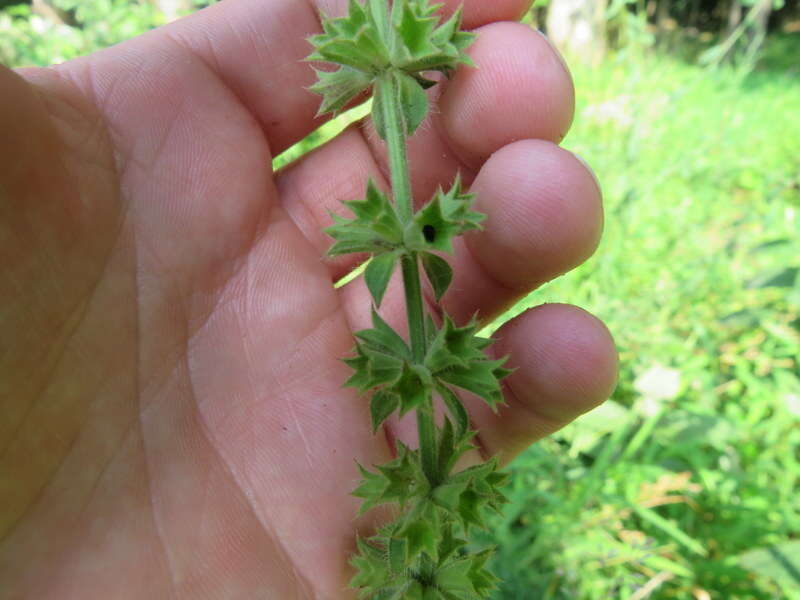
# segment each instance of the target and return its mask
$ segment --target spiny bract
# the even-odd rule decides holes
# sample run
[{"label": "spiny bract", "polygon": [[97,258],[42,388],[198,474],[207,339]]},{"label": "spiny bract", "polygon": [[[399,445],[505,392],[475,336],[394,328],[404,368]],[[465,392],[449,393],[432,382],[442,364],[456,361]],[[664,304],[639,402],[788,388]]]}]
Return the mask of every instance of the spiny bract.
[{"label": "spiny bract", "polygon": [[[312,61],[322,61],[341,65],[337,71],[327,72],[317,70],[318,80],[310,89],[324,97],[319,113],[338,112],[372,85],[376,77],[391,70],[403,73],[422,90],[435,84],[421,75],[426,71],[441,71],[447,75],[461,63],[472,64],[464,51],[474,39],[474,35],[460,30],[462,11],[458,11],[440,26],[435,13],[442,5],[429,5],[428,0],[396,0],[389,14],[386,9],[385,0],[368,0],[363,6],[355,0],[350,0],[348,16],[323,21],[324,33],[309,38],[316,50],[306,59]],[[416,92],[409,89],[410,97]]]}]

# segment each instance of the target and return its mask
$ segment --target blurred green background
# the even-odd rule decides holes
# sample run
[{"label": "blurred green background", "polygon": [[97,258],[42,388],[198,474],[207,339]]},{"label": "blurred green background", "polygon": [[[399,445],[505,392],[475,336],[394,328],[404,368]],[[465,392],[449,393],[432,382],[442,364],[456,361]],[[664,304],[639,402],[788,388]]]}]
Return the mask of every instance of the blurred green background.
[{"label": "blurred green background", "polygon": [[[739,600],[800,598],[800,193],[800,3],[775,0],[552,0],[536,3],[526,19],[560,44],[574,71],[578,93],[575,126],[563,144],[590,161],[604,186],[607,215],[606,236],[594,259],[522,300],[505,318],[545,301],[572,302],[604,318],[616,337],[621,357],[621,380],[611,402],[532,448],[512,464],[511,504],[483,541],[498,544],[495,571],[505,580],[497,599],[624,599]],[[0,0],[0,61],[15,66],[62,61],[117,42],[209,3],[187,0]],[[363,112],[363,108],[330,123],[274,161],[279,168],[329,138]]]}]

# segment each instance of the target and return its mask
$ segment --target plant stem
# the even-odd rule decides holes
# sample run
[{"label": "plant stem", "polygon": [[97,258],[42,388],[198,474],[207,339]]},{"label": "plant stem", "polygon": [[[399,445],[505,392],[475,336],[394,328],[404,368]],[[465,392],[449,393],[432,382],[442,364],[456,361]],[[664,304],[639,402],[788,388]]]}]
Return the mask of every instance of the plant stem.
[{"label": "plant stem", "polygon": [[[413,218],[413,205],[409,167],[407,155],[404,116],[400,106],[399,89],[395,76],[390,72],[377,79],[377,93],[382,94],[383,118],[386,135],[393,195],[401,221],[406,224]],[[419,263],[417,253],[407,253],[401,259],[410,344],[414,361],[418,364],[423,364],[426,352],[425,317],[421,286]],[[420,450],[423,469],[431,485],[439,484],[436,432],[433,411],[432,399],[428,399],[424,406],[419,407],[416,412]]]},{"label": "plant stem", "polygon": [[424,361],[426,350],[425,323],[418,258],[415,252],[403,256],[401,260],[404,287],[411,349],[413,358],[416,363],[420,364]]},{"label": "plant stem", "polygon": [[413,207],[410,177],[407,154],[404,117],[400,106],[399,91],[395,74],[389,71],[377,78],[376,85],[376,93],[381,95],[384,112],[382,116],[385,129],[391,178],[392,193],[396,204],[401,222],[406,224],[413,218]]}]

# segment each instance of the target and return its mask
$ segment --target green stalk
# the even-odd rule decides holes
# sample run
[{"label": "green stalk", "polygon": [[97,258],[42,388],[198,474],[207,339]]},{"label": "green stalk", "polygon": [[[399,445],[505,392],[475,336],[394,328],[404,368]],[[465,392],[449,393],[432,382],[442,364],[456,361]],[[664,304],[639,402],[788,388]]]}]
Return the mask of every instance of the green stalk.
[{"label": "green stalk", "polygon": [[[384,110],[383,121],[385,127],[393,195],[401,222],[408,224],[413,217],[413,204],[410,175],[406,146],[405,123],[399,100],[400,94],[397,80],[393,73],[388,72],[377,80],[376,92],[382,96]],[[413,358],[416,363],[423,364],[426,352],[425,319],[418,255],[414,252],[403,256],[401,262],[410,342]],[[419,441],[423,469],[431,485],[438,485],[438,464],[436,434],[433,411],[432,398],[416,410]]]},{"label": "green stalk", "polygon": [[401,222],[406,224],[413,218],[413,207],[410,176],[406,147],[405,122],[399,99],[399,90],[395,74],[391,71],[387,71],[376,80],[376,92],[384,100],[381,104],[383,111],[382,119],[385,127],[393,196],[396,204]]}]

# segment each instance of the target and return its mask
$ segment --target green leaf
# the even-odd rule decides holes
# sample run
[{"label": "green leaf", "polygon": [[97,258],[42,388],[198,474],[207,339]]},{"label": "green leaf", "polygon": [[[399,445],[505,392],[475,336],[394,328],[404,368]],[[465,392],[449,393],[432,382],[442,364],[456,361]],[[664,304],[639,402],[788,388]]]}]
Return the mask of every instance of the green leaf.
[{"label": "green leaf", "polygon": [[474,318],[468,324],[460,328],[445,314],[444,322],[429,345],[425,360],[426,366],[435,374],[453,367],[466,367],[473,361],[482,361],[487,360],[484,350],[491,344],[491,340],[476,335],[480,326]]},{"label": "green leaf", "polygon": [[400,415],[403,416],[412,410],[425,405],[432,394],[433,388],[433,383],[428,373],[427,382],[424,372],[422,374],[419,368],[414,367],[408,363],[404,363],[401,375],[397,382],[392,385],[392,389],[401,399]]},{"label": "green leaf", "polygon": [[455,441],[455,434],[451,423],[449,419],[445,416],[443,426],[439,431],[438,429],[437,444],[438,470],[440,478],[448,477],[450,471],[449,467],[449,463],[451,456],[448,452],[452,452]]},{"label": "green leaf", "polygon": [[495,590],[500,580],[491,573],[486,566],[494,551],[491,547],[475,555],[471,558],[472,562],[468,575],[473,588],[478,595],[485,598],[489,597],[491,592]]},{"label": "green leaf", "polygon": [[435,586],[449,594],[446,598],[457,598],[461,600],[472,600],[476,598],[488,598],[494,590],[499,580],[487,570],[486,564],[493,552],[491,548],[472,556],[467,556],[451,562],[437,570],[434,579]]},{"label": "green leaf", "polygon": [[468,543],[466,540],[455,537],[453,531],[453,527],[451,523],[446,523],[441,530],[441,537],[439,541],[438,554],[438,565],[446,564],[452,557],[458,556],[460,552]]},{"label": "green leaf", "polygon": [[[465,52],[474,39],[474,35],[460,31],[461,15],[460,9],[441,25],[436,14],[437,5],[431,6],[427,0],[396,0],[393,4],[390,18],[386,2],[382,0],[368,0],[366,5],[350,0],[348,16],[333,19],[323,18],[323,33],[308,39],[315,49],[306,60],[331,62],[361,73],[357,79],[342,74],[333,78],[320,74],[320,82],[311,89],[324,96],[322,112],[340,110],[349,101],[371,85],[376,77],[391,70],[409,77],[422,91],[432,83],[420,75],[426,71],[437,70],[449,76],[459,64],[473,64]],[[427,101],[416,89],[403,82],[406,111],[406,127],[409,135],[416,129],[427,111]]]},{"label": "green leaf", "polygon": [[428,600],[425,594],[425,590],[419,581],[411,580],[401,594],[396,596],[396,600]]},{"label": "green leaf", "polygon": [[379,504],[383,503],[383,495],[387,485],[385,478],[378,473],[373,473],[365,469],[359,463],[358,467],[362,477],[362,481],[352,493],[353,496],[364,499],[358,514],[362,514]]},{"label": "green leaf", "polygon": [[434,291],[437,302],[441,299],[451,284],[453,277],[453,272],[448,262],[435,254],[424,252],[421,256],[423,267]]},{"label": "green leaf", "polygon": [[383,423],[400,405],[400,398],[396,394],[382,390],[375,393],[372,397],[370,403],[370,408],[372,420],[373,433],[376,433]]},{"label": "green leaf", "polygon": [[491,344],[491,340],[476,335],[479,325],[474,319],[464,327],[459,328],[446,315],[445,322],[429,345],[425,360],[425,365],[440,384],[449,384],[474,393],[484,399],[493,409],[504,401],[500,381],[512,372],[502,367],[507,359],[489,360],[483,351]]},{"label": "green leaf", "polygon": [[387,104],[386,94],[383,86],[376,86],[373,95],[373,102],[371,115],[376,132],[381,140],[387,140],[386,117],[387,113],[391,113],[391,104]]},{"label": "green leaf", "polygon": [[463,481],[469,481],[469,476],[455,477],[451,473],[459,459],[468,451],[477,448],[472,442],[475,435],[474,431],[466,431],[460,434],[455,431],[449,418],[445,416],[443,427],[439,430],[437,440],[437,453],[439,464],[439,470],[443,480],[442,485],[449,483],[459,483]]},{"label": "green leaf", "polygon": [[450,562],[445,566],[437,570],[434,579],[435,585],[451,592],[464,592],[472,594],[478,593],[472,584],[470,574],[473,567],[473,559],[469,556]]},{"label": "green leaf", "polygon": [[382,495],[383,502],[394,500],[403,507],[410,498],[425,495],[429,487],[421,466],[418,451],[412,451],[401,445],[402,450],[398,459],[377,468],[386,481],[386,486]]},{"label": "green leaf", "polygon": [[316,50],[306,59],[312,61],[323,61],[350,67],[362,71],[370,78],[386,68],[390,65],[385,49],[382,44],[371,31],[365,29],[351,39],[336,39],[323,35],[312,37],[311,42],[316,46]]},{"label": "green leaf", "polygon": [[453,513],[458,510],[460,499],[467,487],[469,483],[468,481],[454,480],[449,480],[437,486],[432,492],[432,498],[435,503]]},{"label": "green leaf", "polygon": [[411,350],[399,334],[381,318],[377,311],[373,309],[372,314],[372,320],[373,328],[359,331],[354,334],[356,338],[362,340],[371,350],[387,354],[401,360],[411,360]]},{"label": "green leaf", "polygon": [[389,19],[389,15],[387,9],[386,0],[367,0],[367,9],[379,35],[388,45],[391,41],[391,32]]},{"label": "green leaf", "polygon": [[388,561],[390,570],[395,573],[403,573],[405,570],[408,562],[409,550],[408,540],[404,538],[393,538],[395,537],[389,539],[388,550]]},{"label": "green leaf", "polygon": [[356,344],[356,357],[344,359],[345,363],[356,372],[344,383],[345,387],[352,387],[365,392],[370,389],[397,381],[403,372],[405,362],[396,356],[384,353],[367,344]]},{"label": "green leaf", "polygon": [[379,191],[371,179],[367,187],[366,198],[363,200],[343,202],[355,214],[351,220],[333,214],[334,224],[323,230],[336,241],[327,253],[331,256],[364,252],[376,255],[401,249],[403,241],[403,228],[392,203],[387,196]]},{"label": "green leaf", "polygon": [[442,591],[434,587],[425,587],[425,590],[423,600],[449,600]]},{"label": "green leaf", "polygon": [[454,38],[459,34],[463,13],[463,8],[459,7],[451,16],[448,21],[441,25],[437,29],[431,37],[431,41],[438,46],[443,46],[454,41]]},{"label": "green leaf", "polygon": [[483,529],[487,526],[482,514],[482,508],[485,500],[474,491],[469,489],[464,491],[459,500],[458,512],[465,527],[473,525]]},{"label": "green leaf", "polygon": [[438,453],[442,475],[448,475],[452,470],[459,458],[468,451],[476,447],[471,443],[476,432],[466,429],[462,432],[457,432],[453,430],[452,424],[448,418],[444,416],[444,424],[440,431],[439,440]]},{"label": "green leaf", "polygon": [[391,579],[391,575],[388,571],[382,550],[369,543],[361,538],[357,538],[357,543],[358,553],[351,558],[350,562],[356,570],[356,573],[349,583],[350,587],[357,588],[373,589],[377,590],[385,586]]},{"label": "green leaf", "polygon": [[414,520],[402,528],[400,534],[407,540],[408,546],[408,553],[411,558],[416,557],[420,552],[424,551],[428,553],[431,557],[435,558],[437,554],[437,536],[433,526],[428,522],[421,520]]},{"label": "green leaf", "polygon": [[359,466],[363,480],[352,493],[353,496],[363,499],[359,514],[363,514],[372,508],[379,505],[393,502],[405,507],[411,498],[422,498],[429,492],[429,486],[421,466],[418,451],[412,451],[399,441],[398,446],[398,457],[388,463],[377,467],[377,472],[373,473]]},{"label": "green leaf", "polygon": [[308,89],[322,96],[323,100],[318,112],[318,116],[328,113],[338,114],[346,105],[365,91],[372,83],[372,79],[360,71],[347,67],[342,67],[335,72],[327,72],[316,70],[318,81]]},{"label": "green leaf", "polygon": [[423,56],[437,52],[437,48],[431,41],[439,20],[435,15],[436,6],[431,6],[426,2],[400,0],[393,3],[392,19],[395,30],[402,41],[401,47],[409,56]]},{"label": "green leaf", "polygon": [[498,404],[503,404],[504,400],[500,380],[512,372],[502,367],[506,359],[495,360],[474,361],[470,363],[469,367],[454,367],[436,374],[442,381],[471,392],[485,400],[495,413]]},{"label": "green leaf", "polygon": [[380,307],[384,295],[392,275],[395,269],[396,263],[399,257],[399,251],[376,255],[369,263],[365,271],[365,282],[374,300],[377,307]]},{"label": "green leaf", "polygon": [[466,541],[453,536],[451,527],[447,526],[442,529],[439,547],[439,557],[433,574],[431,588],[436,589],[442,598],[446,600],[473,600],[483,598],[488,598],[499,580],[487,570],[486,565],[494,550],[489,548],[470,556],[461,555],[461,551],[466,545]]},{"label": "green leaf", "polygon": [[455,423],[457,437],[463,437],[469,429],[470,424],[468,414],[460,399],[451,389],[446,386],[440,385],[436,388],[446,406]]},{"label": "green leaf", "polygon": [[[453,253],[452,239],[470,230],[480,229],[485,215],[471,210],[475,195],[466,193],[462,189],[462,184],[459,174],[450,190],[446,193],[439,189],[432,200],[424,207],[416,213],[413,220],[425,242],[420,248],[410,248],[417,250],[434,250]],[[404,239],[409,239],[409,235],[406,231]]]},{"label": "green leaf", "polygon": [[392,20],[397,42],[393,45],[392,63],[410,73],[434,70],[438,70],[448,75],[461,63],[472,64],[464,51],[474,40],[473,34],[459,31],[461,23],[461,10],[457,11],[447,22],[437,27],[439,20],[435,13],[438,5],[429,5],[428,0],[398,0],[393,7]]},{"label": "green leaf", "polygon": [[429,108],[428,99],[424,89],[417,81],[416,79],[403,73],[398,73],[397,77],[400,99],[400,107],[403,114],[403,118],[406,134],[409,136],[413,135],[416,130],[424,120],[428,113]]},{"label": "green leaf", "polygon": [[425,329],[426,341],[430,344],[435,338],[438,332],[438,328],[431,315],[427,314],[425,317]]},{"label": "green leaf", "polygon": [[[431,491],[431,498],[434,503],[449,514],[451,519],[459,522],[465,532],[472,526],[486,528],[486,521],[484,515],[488,510],[498,512],[501,506],[506,503],[507,499],[500,489],[507,482],[507,475],[497,472],[497,460],[493,459],[485,463],[474,466],[451,475],[443,482]],[[453,455],[456,459],[463,451],[465,438],[462,439]]]},{"label": "green leaf", "polygon": [[373,74],[389,66],[390,62],[388,49],[385,38],[381,34],[381,28],[375,21],[375,15],[365,10],[363,6],[354,0],[350,0],[348,16],[332,19],[322,18],[323,34],[312,36],[309,40],[316,50],[306,60],[325,61],[348,66],[362,71],[368,74]]}]

